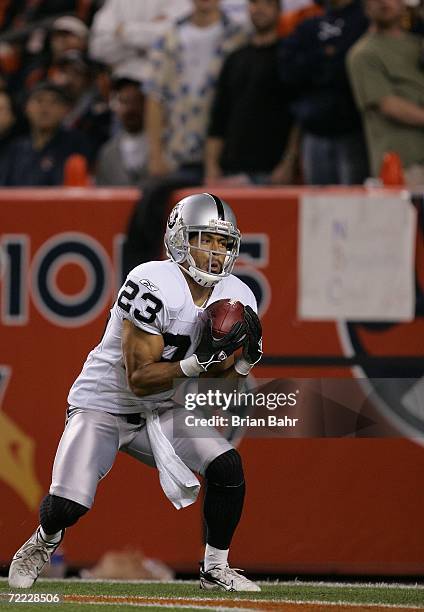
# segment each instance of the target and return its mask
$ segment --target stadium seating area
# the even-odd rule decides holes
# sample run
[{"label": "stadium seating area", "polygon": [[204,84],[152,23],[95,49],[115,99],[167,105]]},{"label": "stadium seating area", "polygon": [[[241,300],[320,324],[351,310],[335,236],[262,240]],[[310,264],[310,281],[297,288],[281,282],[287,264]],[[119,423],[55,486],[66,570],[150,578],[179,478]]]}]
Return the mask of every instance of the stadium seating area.
[{"label": "stadium seating area", "polygon": [[[158,165],[155,145],[152,141],[151,116],[147,108],[150,98],[161,95],[158,83],[152,86],[152,74],[158,71],[156,43],[171,30],[173,21],[190,14],[194,5],[188,0],[176,0],[172,3],[148,2],[135,9],[129,0],[62,0],[58,2],[23,0],[17,2],[2,2],[0,17],[0,186],[48,186],[66,184],[142,185],[152,176],[162,176],[183,162],[194,163],[190,158],[176,161],[170,140],[163,143],[162,162]],[[345,8],[335,0],[324,9],[322,2],[282,2],[277,28],[279,39],[279,79],[290,102],[279,109],[283,121],[292,121],[302,129],[298,141],[288,150],[283,135],[280,154],[293,157],[295,167],[278,172],[263,168],[263,154],[249,161],[250,167],[235,169],[224,150],[225,181],[270,182],[276,184],[304,183],[317,184],[358,184],[370,176],[379,177],[380,168],[368,168],[363,147],[364,134],[348,83],[345,62],[347,51],[367,29],[367,19],[356,0],[349,3],[351,29],[338,32],[331,25]],[[252,30],[247,0],[222,0],[221,7],[241,30]],[[419,34],[423,31],[422,8],[405,6],[404,27]],[[210,97],[197,130],[204,140],[211,120]],[[345,158],[345,171],[323,166],[322,156]],[[202,167],[197,181],[212,179],[204,154],[194,160]],[[188,42],[206,55],[209,43],[205,28],[204,41]],[[264,99],[278,94],[258,86],[254,96]],[[272,123],[264,124],[263,142],[273,141]],[[85,172],[78,161],[65,168],[67,159],[83,155],[87,166]],[[112,159],[119,162],[118,172],[107,172]],[[43,95],[40,91],[47,83],[57,89]],[[46,155],[57,171],[46,171]],[[260,108],[256,100],[249,100],[253,110]],[[242,36],[232,44],[234,48],[243,44]],[[318,33],[318,44],[314,39],[314,27]],[[328,33],[320,38],[321,27]]]}]

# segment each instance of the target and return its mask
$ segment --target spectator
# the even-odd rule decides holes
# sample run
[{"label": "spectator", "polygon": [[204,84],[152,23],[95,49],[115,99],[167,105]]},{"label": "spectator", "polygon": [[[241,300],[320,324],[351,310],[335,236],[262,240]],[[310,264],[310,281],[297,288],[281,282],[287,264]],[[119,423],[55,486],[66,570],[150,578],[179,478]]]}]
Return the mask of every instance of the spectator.
[{"label": "spectator", "polygon": [[106,0],[103,6],[95,15],[90,36],[90,54],[92,58],[109,65],[115,78],[126,77],[141,81],[146,77],[148,66],[148,52],[154,41],[168,29],[172,20],[190,11],[190,4],[189,0],[127,0]]},{"label": "spectator", "polygon": [[422,39],[418,36],[402,30],[402,21],[404,6],[402,0],[367,0],[366,9],[371,21],[371,30],[361,38],[351,50],[348,57],[348,66],[356,98],[364,118],[367,137],[367,141],[373,177],[379,175],[384,152],[396,152],[401,158],[407,183],[411,186],[424,185],[424,68]]},{"label": "spectator", "polygon": [[53,78],[57,61],[68,51],[77,51],[83,53],[87,50],[88,38],[88,28],[81,20],[73,16],[63,16],[54,21],[48,34],[47,38],[44,42],[44,48],[40,50],[37,45],[34,46],[33,53],[29,53],[25,60],[20,79],[20,86],[25,91],[29,91],[39,82]]},{"label": "spectator", "polygon": [[287,89],[279,80],[277,54],[278,28],[280,12],[279,0],[249,0],[249,12],[254,31],[249,43],[229,55],[225,62],[217,84],[217,92],[212,110],[206,149],[206,183],[217,183],[224,175],[248,174],[248,181],[255,183],[293,183],[297,151],[293,137],[289,143],[292,126]]},{"label": "spectator", "polygon": [[48,71],[53,58],[57,57],[65,50],[72,48],[85,49],[87,41],[88,29],[81,20],[71,15],[63,15],[63,13],[71,13],[77,10],[77,14],[81,19],[88,18],[93,11],[97,0],[86,0],[82,1],[68,0],[48,1],[32,0],[16,0],[12,2],[5,0],[0,11],[0,24],[4,25],[0,37],[0,68],[2,75],[6,80],[9,88],[17,93],[21,91],[28,92],[37,82],[49,78]]},{"label": "spectator", "polygon": [[11,144],[16,137],[22,132],[22,121],[19,121],[19,113],[10,94],[6,91],[0,91],[0,185],[5,183]]},{"label": "spectator", "polygon": [[305,182],[309,184],[361,184],[368,174],[365,145],[360,114],[356,108],[345,67],[345,57],[349,48],[366,30],[368,23],[361,6],[361,0],[330,0],[324,15],[311,18],[302,22],[292,35],[281,41],[280,58],[280,76],[284,83],[292,88],[295,99],[291,108],[303,131],[302,154],[302,163]]},{"label": "spectator", "polygon": [[78,129],[87,135],[93,147],[93,152],[95,156],[98,150],[108,139],[110,135],[111,115],[108,102],[101,94],[95,80],[95,66],[77,50],[70,50],[63,54],[58,60],[52,71],[52,81],[64,88],[70,102],[70,108],[62,124],[67,128]]},{"label": "spectator", "polygon": [[120,126],[118,133],[102,147],[99,154],[96,171],[96,184],[104,186],[140,185],[147,176],[147,139],[144,129],[143,119],[144,105],[144,97],[138,82],[127,79],[119,79],[114,85],[114,93],[113,104]]},{"label": "spectator", "polygon": [[202,183],[203,177],[203,164],[205,143],[211,106],[215,90],[215,84],[224,60],[229,53],[246,40],[243,29],[232,22],[221,12],[219,0],[192,0],[193,11],[185,18],[173,25],[154,47],[151,54],[151,77],[146,84],[146,128],[149,144],[149,174],[154,178],[145,185],[142,199],[138,205],[130,222],[124,254],[124,266],[129,269],[141,262],[153,259],[160,254],[160,241],[169,194],[175,189]]},{"label": "spectator", "polygon": [[66,159],[75,152],[87,156],[89,149],[85,136],[75,131],[66,131],[60,126],[68,110],[68,103],[65,92],[56,85],[46,82],[38,84],[34,90],[30,92],[26,105],[26,114],[28,119],[30,131],[29,135],[19,138],[11,145],[5,181],[5,186],[46,186],[61,185],[63,181],[63,170]]},{"label": "spectator", "polygon": [[154,47],[151,55],[152,75],[146,86],[147,96],[147,126],[150,145],[150,163],[149,168],[152,175],[164,175],[173,170],[196,165],[200,168],[197,176],[201,175],[205,141],[211,105],[215,91],[215,84],[225,56],[244,41],[244,34],[220,10],[220,0],[193,0],[194,10],[191,15],[177,23]]}]

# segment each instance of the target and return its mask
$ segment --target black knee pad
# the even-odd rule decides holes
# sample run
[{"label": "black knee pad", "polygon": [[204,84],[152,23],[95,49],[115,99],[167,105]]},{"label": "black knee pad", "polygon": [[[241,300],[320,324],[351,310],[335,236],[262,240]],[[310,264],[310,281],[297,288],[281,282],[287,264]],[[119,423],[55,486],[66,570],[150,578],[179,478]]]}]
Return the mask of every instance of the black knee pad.
[{"label": "black knee pad", "polygon": [[241,457],[236,449],[232,449],[215,458],[206,469],[205,474],[208,484],[211,484],[224,487],[238,487],[244,484],[244,476]]},{"label": "black knee pad", "polygon": [[71,526],[77,522],[79,518],[85,514],[90,509],[78,503],[58,496],[48,494],[42,501],[40,507],[40,523],[46,533],[51,534],[56,533],[61,530]]}]

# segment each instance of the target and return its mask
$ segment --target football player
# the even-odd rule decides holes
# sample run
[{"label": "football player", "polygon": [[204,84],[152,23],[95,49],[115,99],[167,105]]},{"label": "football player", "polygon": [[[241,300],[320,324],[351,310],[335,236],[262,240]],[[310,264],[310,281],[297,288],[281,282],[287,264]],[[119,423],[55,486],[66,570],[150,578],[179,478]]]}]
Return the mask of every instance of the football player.
[{"label": "football player", "polygon": [[[200,588],[233,591],[259,591],[260,587],[227,565],[230,543],[242,513],[245,485],[241,459],[237,450],[213,428],[196,438],[185,423],[186,410],[172,404],[174,379],[200,376],[245,377],[262,356],[262,334],[254,295],[246,285],[231,273],[239,253],[240,235],[234,214],[228,204],[213,194],[202,193],[186,197],[175,206],[168,219],[165,237],[168,260],[144,263],[130,272],[111,310],[105,332],[99,344],[89,354],[81,372],[70,390],[66,425],[56,453],[49,493],[41,502],[39,527],[13,558],[9,573],[10,587],[30,588],[61,541],[66,528],[74,524],[92,507],[98,482],[112,468],[118,449],[158,469],[162,488],[177,509],[194,502],[200,485],[192,470],[204,476],[206,487],[204,514],[207,530],[205,555],[200,572]],[[199,316],[208,305],[223,298],[238,299],[244,306],[244,320],[235,323],[228,334],[220,340],[213,339],[210,326],[202,324]],[[241,347],[241,355],[235,359],[234,352]]]}]

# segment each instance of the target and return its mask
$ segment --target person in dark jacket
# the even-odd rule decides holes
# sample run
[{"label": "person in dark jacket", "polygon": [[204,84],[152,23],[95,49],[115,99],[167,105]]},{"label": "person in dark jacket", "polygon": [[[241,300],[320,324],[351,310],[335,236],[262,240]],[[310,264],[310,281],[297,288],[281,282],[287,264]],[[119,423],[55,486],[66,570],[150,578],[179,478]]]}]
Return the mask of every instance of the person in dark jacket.
[{"label": "person in dark jacket", "polygon": [[280,44],[279,61],[280,78],[286,85],[291,87],[295,100],[292,105],[292,110],[303,131],[302,162],[305,182],[309,184],[359,184],[368,176],[367,156],[360,114],[355,104],[345,66],[345,60],[348,50],[367,29],[368,21],[363,11],[361,0],[329,0],[325,14],[308,19],[301,23],[292,35],[282,40]]},{"label": "person in dark jacket", "polygon": [[38,85],[29,95],[26,105],[26,114],[29,124],[29,135],[19,138],[13,142],[10,148],[8,163],[4,179],[4,186],[57,186],[63,184],[63,176],[65,161],[73,154],[80,154],[88,158],[90,157],[90,146],[84,135],[74,130],[66,130],[60,127],[69,107],[66,95],[61,88],[53,84],[46,82]]}]

